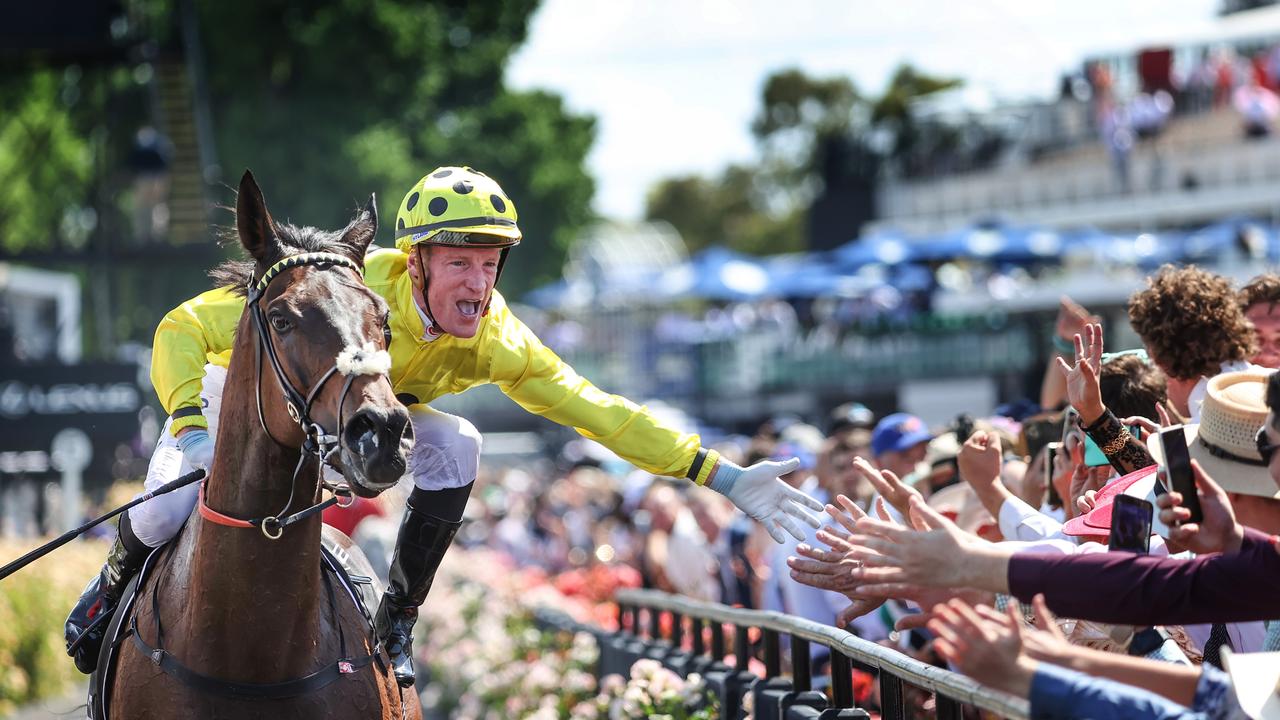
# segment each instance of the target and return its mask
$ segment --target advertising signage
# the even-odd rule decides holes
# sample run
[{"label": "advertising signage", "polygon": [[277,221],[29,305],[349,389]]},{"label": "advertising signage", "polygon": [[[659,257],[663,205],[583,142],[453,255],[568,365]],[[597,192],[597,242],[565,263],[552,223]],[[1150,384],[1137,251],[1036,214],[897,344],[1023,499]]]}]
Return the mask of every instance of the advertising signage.
[{"label": "advertising signage", "polygon": [[144,405],[144,389],[138,385],[139,366],[132,363],[88,363],[72,365],[9,366],[0,371],[0,475],[54,473],[59,469],[57,446],[63,456],[69,441],[77,448],[77,458],[89,450],[89,458],[83,461],[86,481],[91,485],[106,484],[110,479],[111,466],[118,444],[135,442],[139,432],[139,411]]}]

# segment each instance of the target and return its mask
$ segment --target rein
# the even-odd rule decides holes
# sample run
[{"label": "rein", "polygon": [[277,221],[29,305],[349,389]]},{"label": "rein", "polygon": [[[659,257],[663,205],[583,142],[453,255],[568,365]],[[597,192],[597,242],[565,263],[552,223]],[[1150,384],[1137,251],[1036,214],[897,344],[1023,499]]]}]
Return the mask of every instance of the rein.
[{"label": "rein", "polygon": [[[355,501],[349,486],[327,487],[335,496],[291,515],[285,515],[292,506],[298,478],[309,455],[317,459],[317,473],[322,474],[323,467],[339,449],[339,442],[344,425],[342,414],[346,398],[355,379],[361,375],[379,373],[362,362],[364,354],[373,355],[386,352],[374,350],[370,343],[347,358],[346,350],[305,394],[296,388],[286,374],[268,330],[261,300],[271,282],[285,270],[303,266],[341,266],[363,273],[361,266],[345,256],[332,253],[314,252],[289,256],[269,267],[256,282],[251,281],[246,291],[247,303],[258,339],[255,345],[256,360],[255,397],[260,424],[267,437],[281,447],[288,447],[278,441],[267,426],[262,406],[262,360],[264,349],[284,398],[289,415],[301,428],[305,437],[291,483],[289,499],[281,510],[270,516],[245,520],[228,516],[209,507],[205,497],[206,480],[200,487],[198,509],[202,518],[219,525],[238,528],[258,528],[270,540],[280,539],[285,527],[316,514],[333,505],[348,507]],[[311,418],[312,405],[329,380],[339,374],[346,377],[338,402],[337,434],[331,434]]]}]

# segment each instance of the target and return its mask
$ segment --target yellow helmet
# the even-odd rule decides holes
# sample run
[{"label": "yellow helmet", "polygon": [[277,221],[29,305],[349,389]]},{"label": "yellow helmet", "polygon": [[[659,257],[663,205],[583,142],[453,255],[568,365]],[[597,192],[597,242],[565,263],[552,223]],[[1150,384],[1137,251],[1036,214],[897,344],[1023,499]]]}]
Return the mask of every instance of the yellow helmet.
[{"label": "yellow helmet", "polygon": [[417,244],[508,248],[519,244],[522,236],[517,224],[517,213],[514,205],[497,183],[486,175],[469,167],[441,167],[423,177],[411,188],[402,201],[397,217],[395,235],[397,248],[407,253]]}]

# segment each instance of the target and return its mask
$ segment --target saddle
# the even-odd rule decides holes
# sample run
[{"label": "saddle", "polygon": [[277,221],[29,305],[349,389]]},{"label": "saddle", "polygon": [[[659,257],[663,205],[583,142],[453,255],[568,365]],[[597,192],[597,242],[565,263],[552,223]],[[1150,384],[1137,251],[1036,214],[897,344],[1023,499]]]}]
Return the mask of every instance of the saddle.
[{"label": "saddle", "polygon": [[[148,557],[139,573],[129,582],[123,592],[116,612],[108,625],[101,649],[97,668],[89,677],[87,711],[89,720],[109,720],[110,689],[113,685],[115,667],[120,647],[129,637],[135,602],[139,589],[145,586],[159,558],[170,545],[166,544],[154,550]],[[322,533],[322,568],[355,604],[371,631],[373,624],[370,608],[375,606],[384,590],[366,556],[345,534],[325,524]]]}]

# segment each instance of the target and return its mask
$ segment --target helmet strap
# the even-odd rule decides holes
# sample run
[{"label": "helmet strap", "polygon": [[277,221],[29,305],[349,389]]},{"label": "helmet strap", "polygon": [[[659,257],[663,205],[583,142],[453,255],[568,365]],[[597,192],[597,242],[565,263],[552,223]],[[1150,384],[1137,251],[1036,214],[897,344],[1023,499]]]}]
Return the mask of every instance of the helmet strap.
[{"label": "helmet strap", "polygon": [[420,292],[423,309],[429,324],[425,331],[429,334],[438,335],[446,334],[435,320],[429,304],[428,293],[429,274],[427,270],[426,260],[421,251],[423,246],[420,244],[414,246],[414,250],[417,254],[418,265],[418,269],[422,279],[422,286]]},{"label": "helmet strap", "polygon": [[[496,290],[497,283],[500,279],[510,248],[505,246],[501,251],[495,275],[494,290]],[[487,316],[491,307],[492,299],[492,290],[490,296],[482,312],[482,316]]]}]

